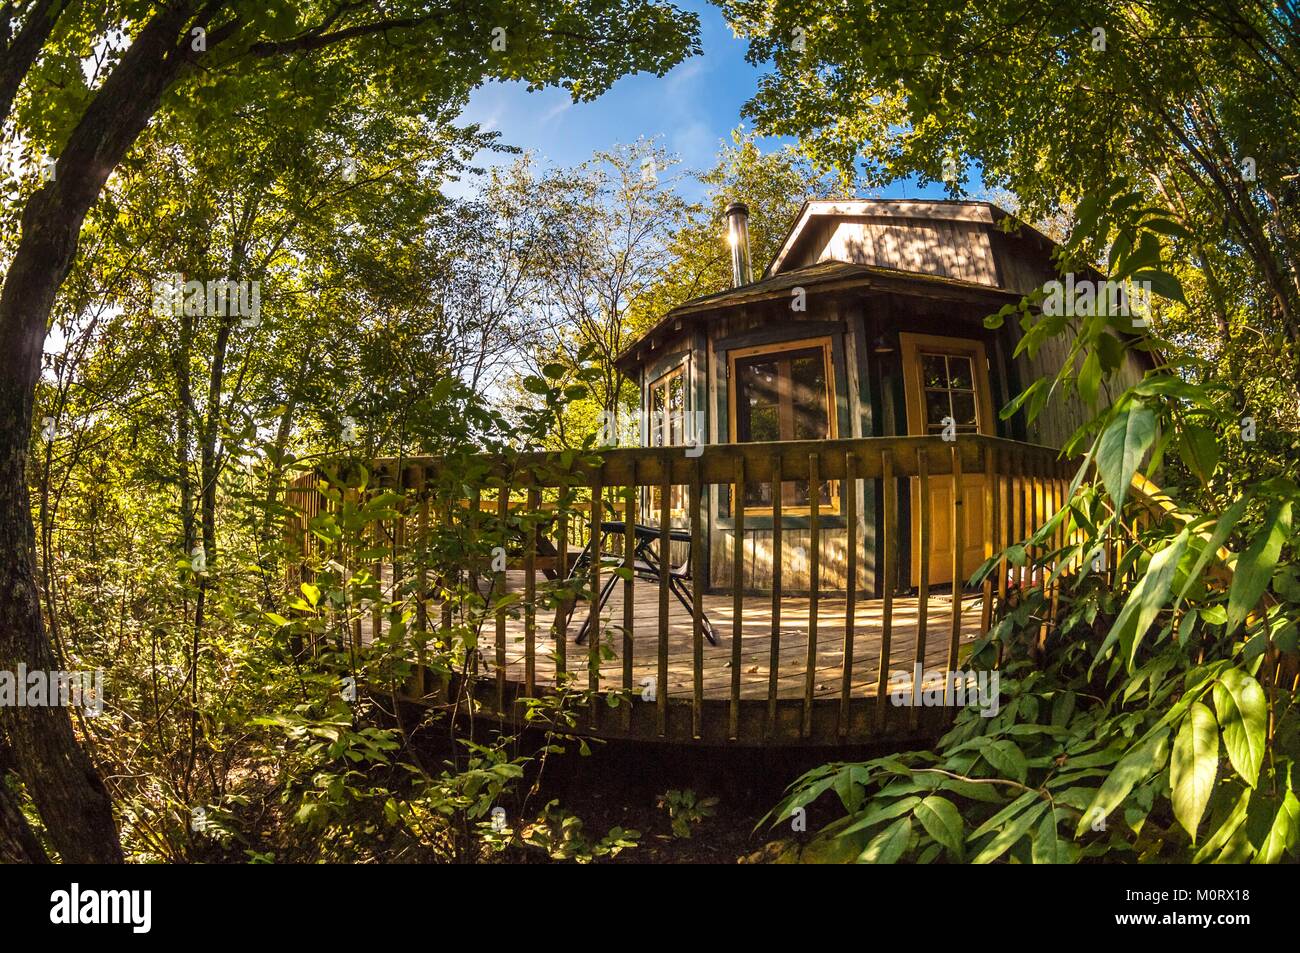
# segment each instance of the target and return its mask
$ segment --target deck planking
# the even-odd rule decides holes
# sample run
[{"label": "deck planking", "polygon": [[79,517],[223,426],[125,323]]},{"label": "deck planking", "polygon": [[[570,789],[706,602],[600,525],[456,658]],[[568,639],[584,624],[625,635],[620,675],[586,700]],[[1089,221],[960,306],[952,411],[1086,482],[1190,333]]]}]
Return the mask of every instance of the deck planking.
[{"label": "deck planking", "polygon": [[[767,593],[743,596],[740,696],[745,699],[768,698],[772,599]],[[803,698],[808,646],[809,600],[805,595],[782,598],[778,699]],[[815,698],[840,696],[846,602],[843,595],[818,597]],[[719,645],[703,645],[703,687],[705,700],[729,698],[732,674],[733,596],[728,593],[703,594],[704,612],[718,631]],[[852,683],[852,697],[875,697],[881,643],[883,600],[856,600]],[[638,690],[657,675],[659,593],[657,584],[638,580],[634,587],[633,686]],[[691,614],[670,596],[667,693],[670,699],[690,698],[693,690],[693,643]],[[623,668],[622,652],[623,586],[621,581],[601,611],[604,648],[598,683],[602,689],[622,688]],[[887,671],[911,673],[915,661],[919,605],[915,597],[893,598],[891,654]],[[951,595],[931,594],[928,604],[924,669],[936,682],[946,668],[951,626]],[[537,611],[536,676],[539,688],[555,685],[555,644],[550,628],[555,612],[539,607]],[[583,600],[572,613],[567,632],[567,670],[576,675],[578,687],[587,687],[588,647],[574,642],[588,614],[589,604]],[[506,671],[509,682],[524,682],[525,632],[521,614],[506,623]],[[960,644],[965,647],[980,637],[982,599],[977,592],[962,599]],[[489,619],[482,632],[482,673],[494,675],[494,625]],[[523,572],[510,572],[507,579],[507,591],[523,591]]]}]

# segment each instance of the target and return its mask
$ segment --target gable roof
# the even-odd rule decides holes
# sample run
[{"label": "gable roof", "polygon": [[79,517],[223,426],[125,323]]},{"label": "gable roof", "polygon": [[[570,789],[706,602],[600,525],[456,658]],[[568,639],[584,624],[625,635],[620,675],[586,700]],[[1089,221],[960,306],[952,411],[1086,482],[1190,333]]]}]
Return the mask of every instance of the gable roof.
[{"label": "gable roof", "polygon": [[1009,219],[1050,246],[1056,244],[1033,227],[1019,220],[1003,209],[987,201],[961,200],[853,199],[849,200],[805,200],[778,251],[763,273],[764,278],[779,273],[792,252],[807,233],[814,219],[825,217],[868,217],[970,222],[992,226]]}]

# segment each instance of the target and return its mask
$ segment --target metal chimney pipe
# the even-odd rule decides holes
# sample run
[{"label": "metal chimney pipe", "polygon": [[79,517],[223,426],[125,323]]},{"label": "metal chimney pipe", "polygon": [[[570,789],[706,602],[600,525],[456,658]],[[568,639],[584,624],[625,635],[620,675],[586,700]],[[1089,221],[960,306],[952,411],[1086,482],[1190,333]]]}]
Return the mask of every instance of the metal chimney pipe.
[{"label": "metal chimney pipe", "polygon": [[752,283],[753,279],[751,266],[748,224],[749,211],[746,205],[740,202],[733,202],[724,210],[728,225],[728,242],[730,246],[733,275],[733,288]]}]

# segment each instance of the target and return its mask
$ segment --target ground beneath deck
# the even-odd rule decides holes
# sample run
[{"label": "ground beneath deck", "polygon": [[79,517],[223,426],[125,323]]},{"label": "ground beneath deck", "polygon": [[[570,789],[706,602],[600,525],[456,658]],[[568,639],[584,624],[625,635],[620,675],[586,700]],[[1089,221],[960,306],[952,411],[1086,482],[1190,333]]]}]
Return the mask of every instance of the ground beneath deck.
[{"label": "ground beneath deck", "polygon": [[[747,594],[743,599],[741,637],[741,698],[767,699],[772,629],[772,596]],[[809,598],[783,597],[781,612],[778,698],[803,698],[809,638]],[[815,695],[822,698],[839,695],[844,652],[846,598],[821,596],[818,600]],[[705,699],[730,696],[733,629],[733,597],[729,594],[705,594],[703,611],[718,632],[719,645],[703,645],[703,686]],[[857,600],[851,683],[853,697],[875,696],[882,637],[883,600]],[[656,584],[638,579],[634,587],[633,638],[633,684],[640,687],[658,674],[659,591]],[[693,689],[693,630],[690,612],[670,593],[668,620],[668,697],[690,697]],[[942,685],[948,664],[952,603],[951,595],[944,593],[929,596],[924,653],[925,686]],[[893,599],[889,671],[907,674],[909,687],[917,648],[919,603],[914,596]],[[623,586],[620,581],[601,613],[607,651],[599,669],[602,687],[623,684]],[[554,643],[550,631],[554,611],[538,609],[536,627],[536,679],[539,686],[553,685],[555,677]],[[589,602],[580,602],[569,623],[565,650],[568,671],[580,673],[578,685],[584,685],[589,649],[574,642],[589,612]],[[506,620],[507,679],[521,683],[525,680],[525,629],[522,619]],[[962,598],[960,644],[967,645],[981,636],[982,599],[978,593]],[[490,622],[483,636],[483,654],[492,672],[494,636]],[[510,572],[506,581],[509,591],[523,591],[523,572]]]}]

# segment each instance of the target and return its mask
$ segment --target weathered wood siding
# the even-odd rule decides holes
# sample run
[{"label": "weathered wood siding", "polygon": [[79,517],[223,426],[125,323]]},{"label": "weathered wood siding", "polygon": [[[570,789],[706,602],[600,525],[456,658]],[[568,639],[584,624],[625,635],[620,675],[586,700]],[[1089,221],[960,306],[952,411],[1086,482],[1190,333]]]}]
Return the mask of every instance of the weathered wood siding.
[{"label": "weathered wood siding", "polygon": [[994,287],[998,286],[997,267],[986,226],[976,222],[854,216],[839,218],[820,218],[811,225],[809,238],[784,270],[829,260],[835,260],[965,280]]}]

